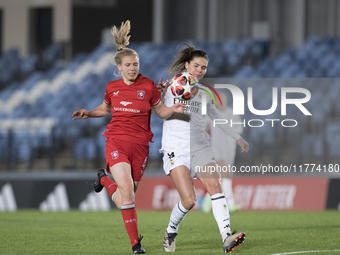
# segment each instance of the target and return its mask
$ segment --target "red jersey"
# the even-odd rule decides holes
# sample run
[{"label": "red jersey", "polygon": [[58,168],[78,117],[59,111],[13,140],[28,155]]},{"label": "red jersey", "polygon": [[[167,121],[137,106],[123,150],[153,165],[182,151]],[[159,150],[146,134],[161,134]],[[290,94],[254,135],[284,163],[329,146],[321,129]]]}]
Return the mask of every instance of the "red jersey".
[{"label": "red jersey", "polygon": [[131,86],[124,83],[123,79],[116,80],[108,83],[106,89],[105,98],[104,102],[112,106],[112,118],[110,123],[108,124],[103,136],[116,138],[122,140],[140,144],[148,145],[148,142],[152,140],[153,134],[150,128],[150,124],[151,110],[152,106],[157,105],[161,100],[158,90],[153,81],[139,74],[136,81]]}]

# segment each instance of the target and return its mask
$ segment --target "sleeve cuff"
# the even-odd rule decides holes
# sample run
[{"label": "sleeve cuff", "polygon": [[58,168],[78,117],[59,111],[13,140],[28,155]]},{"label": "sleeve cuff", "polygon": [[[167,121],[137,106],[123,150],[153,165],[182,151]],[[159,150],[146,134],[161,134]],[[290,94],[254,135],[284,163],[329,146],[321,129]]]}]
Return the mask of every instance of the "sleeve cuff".
[{"label": "sleeve cuff", "polygon": [[159,104],[161,100],[160,97],[155,104],[152,105],[155,106]]}]

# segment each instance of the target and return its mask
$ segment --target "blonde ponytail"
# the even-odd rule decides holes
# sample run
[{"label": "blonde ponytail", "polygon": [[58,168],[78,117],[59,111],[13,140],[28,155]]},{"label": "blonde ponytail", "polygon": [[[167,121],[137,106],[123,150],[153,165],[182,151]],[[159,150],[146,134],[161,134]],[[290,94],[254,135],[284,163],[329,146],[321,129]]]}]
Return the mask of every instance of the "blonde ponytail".
[{"label": "blonde ponytail", "polygon": [[114,57],[114,61],[116,65],[121,65],[122,63],[122,58],[126,56],[130,56],[135,55],[139,58],[137,52],[132,49],[125,47],[130,44],[129,43],[130,35],[127,35],[130,33],[131,25],[129,20],[128,20],[124,23],[123,21],[121,24],[121,28],[120,26],[119,33],[116,26],[112,26],[111,33],[115,39],[117,52]]},{"label": "blonde ponytail", "polygon": [[125,46],[129,45],[129,42],[130,36],[127,35],[131,32],[130,31],[131,27],[130,22],[128,19],[125,23],[123,22],[122,21],[121,26],[119,32],[117,31],[117,27],[115,26],[112,27],[111,32],[115,40],[116,44],[117,51],[119,51],[126,47]]}]

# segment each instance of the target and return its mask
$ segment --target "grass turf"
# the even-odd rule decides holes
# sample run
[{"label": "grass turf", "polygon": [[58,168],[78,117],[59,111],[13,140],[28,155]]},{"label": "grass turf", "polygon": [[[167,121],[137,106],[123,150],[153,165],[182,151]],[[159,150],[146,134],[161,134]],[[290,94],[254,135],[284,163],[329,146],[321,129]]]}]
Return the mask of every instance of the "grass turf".
[{"label": "grass turf", "polygon": [[[43,212],[32,210],[21,210],[17,212],[0,212],[0,254],[132,254],[129,240],[119,211],[115,210],[108,212],[81,212],[76,210],[68,212]],[[313,252],[313,254],[340,254],[339,236],[340,230],[340,216],[338,211],[310,212],[275,211],[271,212],[255,211],[241,212],[231,216],[231,228],[247,233],[245,243],[235,249],[234,254],[269,254],[289,252],[325,250],[333,252]],[[176,242],[176,254],[223,254],[221,238],[213,214],[194,211],[189,213],[181,225]],[[162,250],[163,234],[171,213],[167,211],[138,211],[139,232],[143,235],[142,245],[148,254],[167,254]]]}]

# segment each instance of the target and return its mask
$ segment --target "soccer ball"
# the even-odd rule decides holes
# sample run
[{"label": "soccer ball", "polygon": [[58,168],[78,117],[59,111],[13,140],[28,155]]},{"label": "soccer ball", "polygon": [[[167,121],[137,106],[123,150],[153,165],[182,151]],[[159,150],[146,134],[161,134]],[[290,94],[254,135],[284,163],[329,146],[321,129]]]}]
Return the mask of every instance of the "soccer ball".
[{"label": "soccer ball", "polygon": [[197,81],[195,77],[191,74],[187,72],[183,72],[176,75],[171,81],[170,85],[172,94],[178,99],[181,100],[188,100],[193,99],[196,95],[198,91],[198,88],[196,84]]}]

